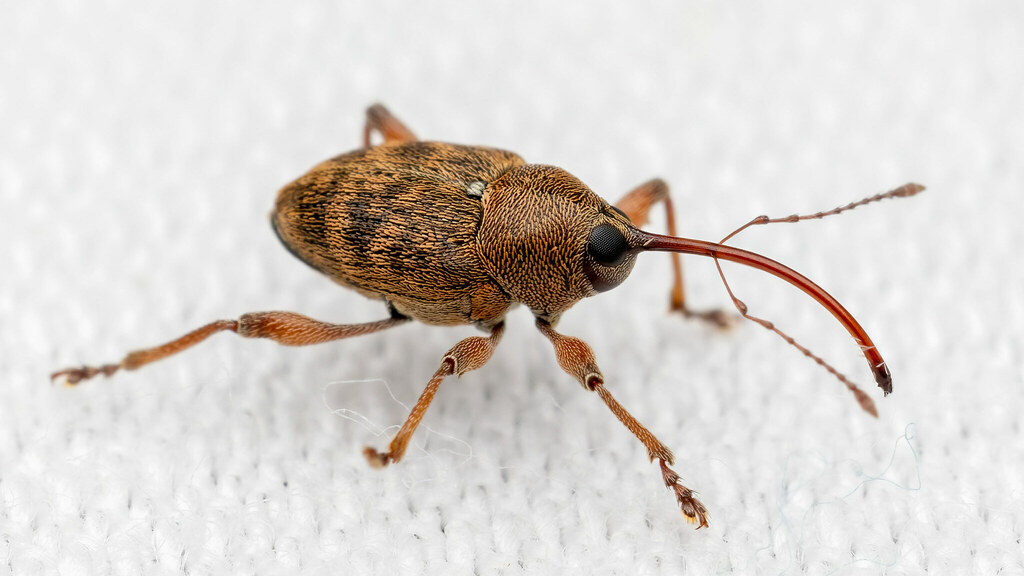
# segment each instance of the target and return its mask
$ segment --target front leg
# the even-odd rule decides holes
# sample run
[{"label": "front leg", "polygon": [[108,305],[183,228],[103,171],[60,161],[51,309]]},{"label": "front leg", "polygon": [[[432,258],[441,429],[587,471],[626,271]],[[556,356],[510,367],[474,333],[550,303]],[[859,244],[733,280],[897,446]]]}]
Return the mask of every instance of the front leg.
[{"label": "front leg", "polygon": [[597,365],[592,349],[580,339],[562,335],[556,332],[551,324],[538,318],[536,322],[538,328],[553,344],[559,365],[569,374],[573,376],[587,389],[596,392],[620,422],[624,424],[646,447],[651,461],[658,459],[664,482],[669,489],[674,491],[682,512],[688,523],[697,524],[699,528],[708,526],[707,511],[703,504],[694,497],[694,492],[681,484],[679,475],[668,466],[675,461],[672,452],[626,410],[611,394],[605,387],[603,377]]},{"label": "front leg", "polygon": [[[668,235],[677,236],[674,215],[674,211],[667,183],[663,179],[655,178],[640,185],[619,199],[615,206],[625,214],[638,229],[648,222],[650,209],[658,202],[664,203],[667,219],[666,227]],[[729,328],[734,324],[735,316],[720,309],[701,311],[691,310],[686,303],[681,258],[677,252],[670,255],[673,269],[673,282],[670,298],[670,310],[679,312],[688,317],[694,317],[709,322],[721,329]]]}]

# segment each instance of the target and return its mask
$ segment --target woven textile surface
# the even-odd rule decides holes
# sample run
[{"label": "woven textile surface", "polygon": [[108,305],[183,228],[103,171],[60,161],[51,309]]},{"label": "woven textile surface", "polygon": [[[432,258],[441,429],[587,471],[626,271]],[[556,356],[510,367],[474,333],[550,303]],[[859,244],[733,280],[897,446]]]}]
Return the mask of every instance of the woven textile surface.
[{"label": "woven textile surface", "polygon": [[[1023,9],[1019,2],[718,3],[527,2],[504,6],[459,2],[251,3],[183,1],[9,2],[0,24],[0,574],[1024,574],[1024,275],[1019,248],[1024,245]],[[564,315],[558,330],[589,341],[615,397],[676,453],[676,469],[710,509],[709,529],[687,526],[642,447],[597,398],[559,369],[550,346],[521,307],[510,313],[505,338],[485,368],[445,381],[402,463],[379,471],[366,466],[362,446],[385,447],[448,348],[477,330],[412,324],[364,337],[298,349],[223,334],[169,360],[70,389],[48,384],[49,372],[68,366],[116,361],[129,350],[166,341],[206,322],[261,310],[289,310],[340,324],[384,319],[385,306],[339,287],[288,255],[266,222],[277,189],[319,161],[360,146],[365,107],[382,101],[421,138],[508,148],[532,162],[561,165],[611,201],[652,176],[670,182],[680,235],[715,241],[754,216],[817,212],[913,181],[929,186],[918,198],[878,203],[823,220],[750,229],[730,242],[775,258],[814,279],[845,304],[867,329],[892,368],[895,392],[883,400],[856,346],[833,318],[798,290],[754,270],[723,266],[737,297],[862,385],[879,405],[878,420],[863,413],[840,382],[781,340],[749,321],[726,332],[666,312],[671,269],[666,254],[645,254],[622,287],[582,302]],[[695,308],[732,307],[712,260],[686,258],[687,296]],[[664,211],[659,205],[646,229],[665,232]]]}]

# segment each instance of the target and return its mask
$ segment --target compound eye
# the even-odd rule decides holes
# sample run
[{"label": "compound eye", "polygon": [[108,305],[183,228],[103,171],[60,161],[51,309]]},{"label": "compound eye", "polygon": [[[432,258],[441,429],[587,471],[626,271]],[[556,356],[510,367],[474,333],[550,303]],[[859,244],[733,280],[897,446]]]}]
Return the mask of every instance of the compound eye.
[{"label": "compound eye", "polygon": [[604,222],[593,229],[588,240],[587,250],[589,254],[597,263],[607,266],[615,266],[623,260],[629,248],[628,244],[623,234],[614,226]]}]

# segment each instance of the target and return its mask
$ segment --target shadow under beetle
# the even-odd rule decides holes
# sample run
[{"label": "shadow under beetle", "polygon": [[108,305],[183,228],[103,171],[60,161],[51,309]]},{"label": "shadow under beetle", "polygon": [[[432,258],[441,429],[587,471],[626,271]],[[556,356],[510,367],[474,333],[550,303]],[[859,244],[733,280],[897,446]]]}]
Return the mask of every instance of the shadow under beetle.
[{"label": "shadow under beetle", "polygon": [[[673,278],[671,309],[727,327],[732,317],[719,311],[693,313],[685,304],[679,253],[696,254],[752,266],[790,282],[818,301],[842,323],[860,346],[883,393],[891,392],[891,377],[886,364],[862,327],[838,301],[798,272],[770,259],[723,243],[748,226],[825,217],[885,198],[912,196],[924,188],[914,183],[831,210],[810,215],[781,218],[757,217],[717,243],[676,237],[672,206],[666,183],[657,178],[640,185],[612,206],[576,178],[558,167],[527,163],[516,154],[492,148],[421,141],[380,104],[368,108],[362,148],[321,163],[280,191],[270,218],[274,230],[286,248],[299,259],[340,284],[386,304],[390,317],[374,322],[344,325],[327,323],[286,311],[247,313],[238,319],[212,322],[164,345],[129,353],[120,363],[60,370],[50,377],[71,385],[100,374],[108,377],[120,369],[132,370],[184,350],[223,330],[252,338],[268,338],[285,345],[303,346],[372,333],[414,320],[436,325],[474,324],[489,335],[463,339],[448,351],[386,453],[367,446],[363,452],[371,465],[379,468],[400,460],[442,381],[451,374],[461,375],[485,365],[503,335],[505,314],[519,303],[534,313],[538,330],[552,342],[559,365],[588,390],[595,391],[611,411],[645,446],[651,461],[658,460],[665,485],[674,492],[686,520],[707,527],[707,511],[671,468],[673,453],[619,404],[607,389],[590,347],[582,340],[555,332],[560,315],[581,299],[616,287],[628,276],[640,251],[672,251]],[[773,331],[832,373],[849,388],[865,411],[878,416],[871,398],[843,375],[767,321],[747,314],[746,306],[728,291],[741,315]],[[652,206],[660,202],[666,207],[668,236],[640,231]],[[384,139],[378,146],[370,142],[375,132]]]}]

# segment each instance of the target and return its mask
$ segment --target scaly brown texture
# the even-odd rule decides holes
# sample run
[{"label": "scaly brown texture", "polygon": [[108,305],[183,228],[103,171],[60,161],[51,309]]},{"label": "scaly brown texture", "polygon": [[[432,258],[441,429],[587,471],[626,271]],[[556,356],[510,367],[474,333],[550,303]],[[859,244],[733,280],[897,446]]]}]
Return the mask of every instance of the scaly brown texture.
[{"label": "scaly brown texture", "polygon": [[[724,245],[731,236],[752,225],[825,217],[885,198],[914,195],[924,188],[913,184],[826,212],[776,219],[758,217],[717,244],[677,237],[668,186],[659,179],[646,181],[612,207],[564,169],[528,163],[511,151],[422,141],[381,105],[368,108],[362,148],[323,162],[279,191],[271,217],[272,226],[286,248],[304,262],[340,284],[387,304],[390,318],[361,324],[332,324],[287,311],[258,312],[210,323],[166,344],[129,353],[120,363],[60,370],[50,377],[72,384],[101,374],[108,377],[121,369],[131,370],[190,348],[215,333],[229,331],[247,338],[267,338],[285,345],[304,346],[387,330],[413,319],[437,325],[475,324],[489,335],[465,338],[448,351],[386,452],[367,447],[363,452],[372,466],[382,467],[400,460],[444,379],[479,368],[489,360],[503,334],[505,316],[511,305],[522,303],[536,316],[537,329],[552,342],[558,364],[587,390],[595,392],[616,418],[644,444],[652,461],[658,459],[665,485],[672,490],[687,521],[707,527],[707,510],[671,467],[673,453],[621,405],[608,390],[591,348],[580,339],[558,333],[554,328],[562,313],[581,299],[615,287],[629,275],[638,252],[652,250],[672,251],[673,275],[670,309],[726,327],[733,317],[718,311],[694,312],[686,306],[679,253],[687,253],[740,262],[774,274],[801,288],[833,313],[859,343],[886,394],[892,389],[888,369],[865,331],[837,301],[802,275],[766,257]],[[730,289],[729,293],[740,314],[773,331],[834,374],[856,394],[862,408],[877,416],[872,400],[843,375],[767,321],[750,315]],[[639,231],[655,203],[666,207],[669,237]],[[374,133],[384,140],[373,145]]]},{"label": "scaly brown texture", "polygon": [[[587,272],[589,262],[587,247],[591,230],[601,223],[612,224],[624,234],[631,227],[628,218],[594,193],[584,184],[566,171],[556,167],[543,165],[524,165],[503,175],[483,196],[484,213],[478,236],[481,259],[490,275],[516,301],[524,304],[538,317],[555,322],[563,312],[581,299],[598,293]],[[616,285],[626,278],[636,256],[629,253],[622,262],[610,267],[600,266],[601,271],[615,277],[610,282]]]},{"label": "scaly brown texture", "polygon": [[344,154],[322,163],[280,191],[270,220],[283,243],[300,259],[337,282],[367,296],[386,300],[399,314],[430,324],[450,325],[472,323],[491,325],[501,319],[511,303],[509,296],[488,275],[477,248],[476,233],[484,214],[481,199],[475,193],[482,183],[485,188],[512,169],[525,163],[518,155],[495,149],[430,142],[412,142],[396,144],[385,144]]}]

